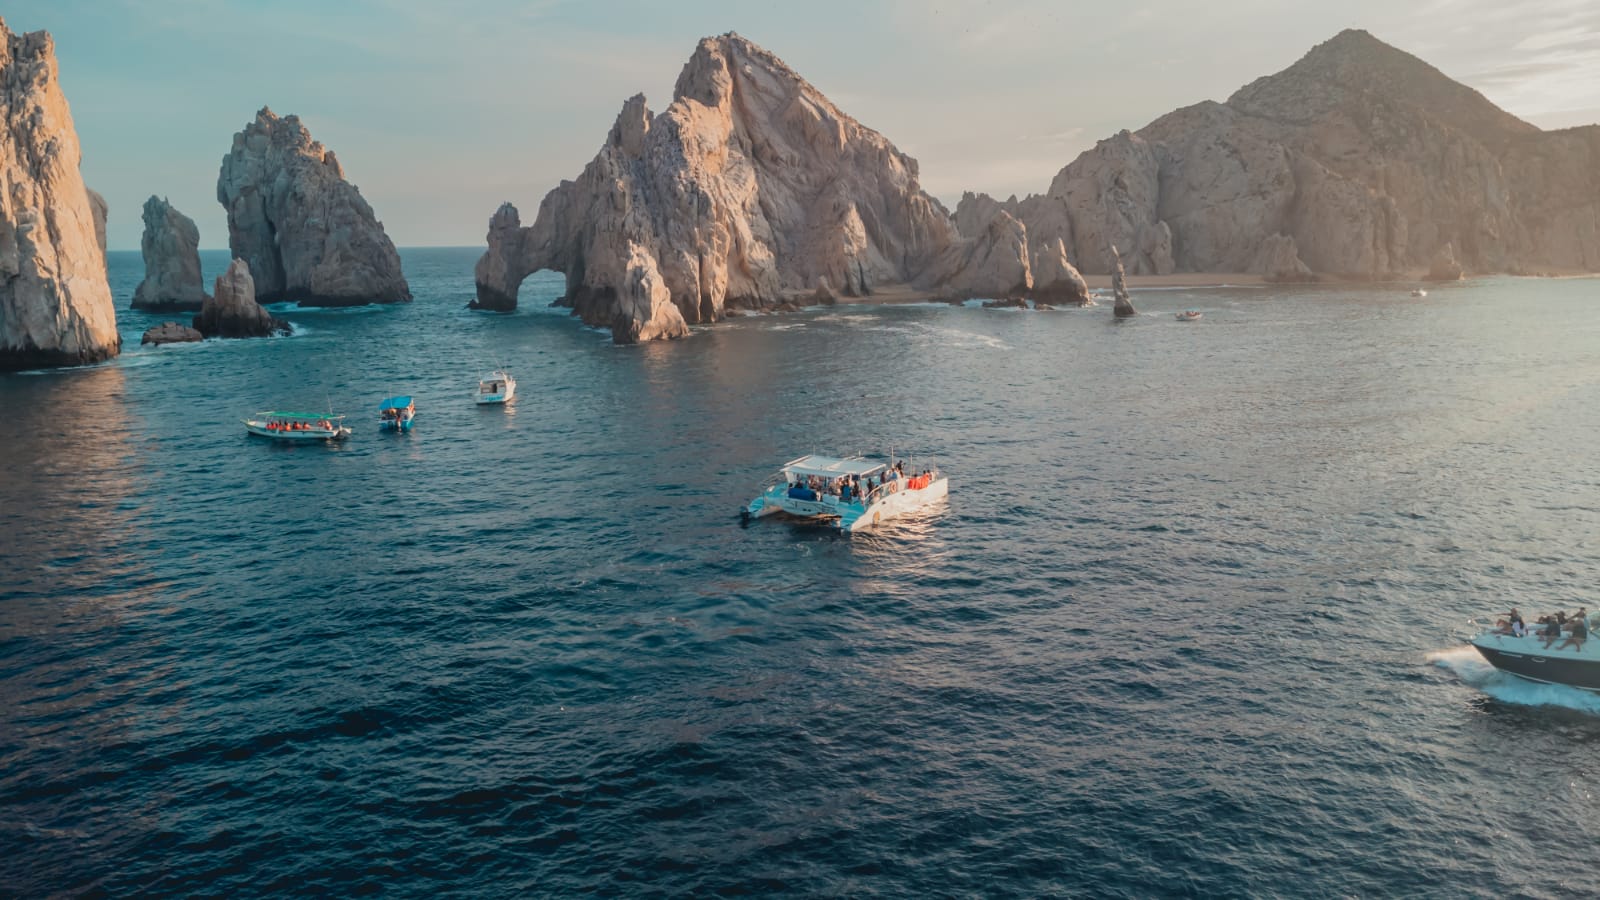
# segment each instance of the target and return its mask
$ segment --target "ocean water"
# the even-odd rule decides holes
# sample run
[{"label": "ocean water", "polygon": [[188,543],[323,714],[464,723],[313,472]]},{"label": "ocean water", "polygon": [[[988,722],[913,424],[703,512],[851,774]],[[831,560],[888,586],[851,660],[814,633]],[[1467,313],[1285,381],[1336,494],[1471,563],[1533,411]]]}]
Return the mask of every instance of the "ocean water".
[{"label": "ocean water", "polygon": [[[0,895],[382,893],[398,896],[693,895],[900,896],[1582,896],[1600,892],[1592,851],[1600,839],[1600,698],[1503,678],[1462,645],[1465,618],[1508,608],[1592,607],[1600,553],[1600,281],[1489,279],[1409,297],[1402,287],[1138,291],[1139,319],[1116,324],[1107,309],[1038,313],[935,306],[846,306],[726,322],[678,342],[621,348],[545,304],[561,290],[559,275],[535,274],[515,315],[468,312],[474,249],[403,250],[415,304],[339,311],[285,309],[294,337],[141,349],[138,334],[165,318],[124,312],[140,274],[138,254],[111,255],[125,354],[100,368],[0,376]],[[930,514],[854,538],[735,513],[779,464],[803,453],[890,450],[948,471],[952,497]],[[260,408],[330,408],[351,414],[356,436],[342,446],[281,446],[245,435],[239,419]],[[475,408],[475,378],[500,363],[520,379],[513,406]],[[376,403],[402,391],[417,397],[415,432],[379,434]]]}]

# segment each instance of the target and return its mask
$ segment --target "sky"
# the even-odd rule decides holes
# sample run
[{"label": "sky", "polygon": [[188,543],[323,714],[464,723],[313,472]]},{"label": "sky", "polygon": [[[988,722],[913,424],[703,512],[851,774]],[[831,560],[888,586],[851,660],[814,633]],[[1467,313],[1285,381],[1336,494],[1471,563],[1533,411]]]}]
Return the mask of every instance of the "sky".
[{"label": "sky", "polygon": [[83,152],[82,172],[110,203],[109,248],[138,249],[143,200],[158,193],[198,223],[202,248],[226,248],[226,220],[214,192],[221,159],[259,107],[300,116],[314,138],[331,148],[399,246],[481,246],[489,217],[502,201],[512,200],[530,223],[545,192],[578,174],[599,148],[625,99],[643,91],[655,113],[670,103],[672,84],[700,38],[733,30],[773,51],[843,109],[920,161],[923,187],[952,207],[965,189],[1001,196],[1043,192],[1056,172],[1096,141],[1202,99],[1221,100],[1255,78],[1281,70],[1344,27],[1362,28],[1472,86],[1515,115],[1547,129],[1600,122],[1600,3],[1595,0],[1344,0],[1337,2],[1128,0],[1090,4],[1059,0],[816,0],[780,4],[686,0],[669,3],[578,0],[10,0],[2,12],[12,31],[50,30]]}]

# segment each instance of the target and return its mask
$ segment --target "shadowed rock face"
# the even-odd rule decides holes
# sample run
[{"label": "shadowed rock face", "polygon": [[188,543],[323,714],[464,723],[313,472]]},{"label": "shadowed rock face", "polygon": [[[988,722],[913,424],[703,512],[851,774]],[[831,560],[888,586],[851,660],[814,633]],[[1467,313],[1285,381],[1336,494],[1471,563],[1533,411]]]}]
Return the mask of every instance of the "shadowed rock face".
[{"label": "shadowed rock face", "polygon": [[234,259],[225,273],[217,278],[212,296],[206,299],[199,314],[193,318],[193,328],[205,336],[231,338],[262,337],[290,333],[291,329],[286,321],[273,317],[256,300],[253,278],[248,264],[243,259]]},{"label": "shadowed rock face", "polygon": [[692,324],[718,321],[729,308],[762,309],[814,294],[820,287],[848,296],[866,295],[876,285],[893,283],[997,294],[1030,284],[1025,240],[1020,224],[990,229],[972,239],[962,239],[941,204],[920,188],[917,164],[877,133],[850,118],[773,54],[734,34],[702,40],[678,79],[671,105],[653,117],[641,95],[626,101],[604,145],[580,176],[547,193],[532,227],[522,227],[515,207],[503,205],[490,221],[488,250],[476,267],[477,308],[514,309],[519,283],[535,269],[553,269],[567,275],[566,303],[589,324],[610,327],[617,342],[681,336]]},{"label": "shadowed rock face", "polygon": [[104,200],[85,187],[79,171],[80,150],[68,104],[61,92],[53,42],[45,31],[15,35],[0,21],[0,185],[0,324],[0,371],[98,362],[118,354],[120,345],[106,272],[104,245]]},{"label": "shadowed rock face", "polygon": [[235,257],[248,262],[261,302],[297,301],[303,306],[345,306],[410,301],[411,297],[397,252],[368,203],[347,180],[334,154],[313,140],[296,116],[279,117],[263,107],[252,122],[234,136],[232,149],[223,159],[217,187],[218,200],[227,211],[230,247]]},{"label": "shadowed rock face", "polygon": [[1080,155],[1056,176],[1046,195],[997,205],[1022,221],[1035,240],[1061,235],[1070,255],[1085,272],[1106,274],[1111,263],[1104,248],[1116,244],[1133,275],[1172,272],[1253,272],[1283,280],[1307,280],[1314,272],[1360,279],[1423,272],[1447,243],[1461,266],[1473,271],[1600,270],[1600,127],[1544,132],[1494,106],[1480,94],[1363,31],[1351,30],[1317,46],[1290,68],[1242,87],[1224,103],[1204,102],[1169,113],[1137,132],[1122,132]]},{"label": "shadowed rock face", "polygon": [[164,199],[153,196],[144,203],[141,248],[146,274],[134,293],[131,308],[149,310],[199,310],[207,296],[203,288],[203,279],[198,251],[198,231],[194,221],[174,208]]},{"label": "shadowed rock face", "polygon": [[195,342],[203,340],[204,336],[200,331],[176,322],[166,322],[149,329],[142,335],[141,345],[189,342]]}]

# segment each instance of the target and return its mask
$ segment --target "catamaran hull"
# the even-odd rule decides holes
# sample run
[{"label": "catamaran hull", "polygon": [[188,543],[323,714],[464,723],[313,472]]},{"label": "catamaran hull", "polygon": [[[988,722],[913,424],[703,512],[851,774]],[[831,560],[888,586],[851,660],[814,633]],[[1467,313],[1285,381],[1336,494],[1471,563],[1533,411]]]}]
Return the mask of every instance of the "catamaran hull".
[{"label": "catamaran hull", "polygon": [[263,426],[247,422],[246,427],[249,434],[285,442],[304,442],[338,440],[346,439],[350,434],[350,429],[344,428],[334,432],[322,431],[281,431],[268,429]]},{"label": "catamaran hull", "polygon": [[[1570,649],[1559,651],[1552,649],[1566,640],[1565,636],[1557,640],[1549,651],[1543,648],[1542,639],[1530,636],[1522,638],[1501,638],[1475,639],[1471,643],[1487,661],[1496,668],[1524,679],[1540,683],[1564,685],[1590,691],[1600,692],[1600,660],[1583,651]],[[1507,645],[1511,641],[1517,642],[1514,649]]]},{"label": "catamaran hull", "polygon": [[948,478],[941,478],[918,490],[901,490],[883,497],[864,509],[854,504],[832,502],[828,499],[806,500],[787,496],[780,488],[753,500],[743,512],[746,518],[757,518],[778,513],[806,519],[847,532],[866,530],[894,517],[915,512],[946,497],[948,493]]}]

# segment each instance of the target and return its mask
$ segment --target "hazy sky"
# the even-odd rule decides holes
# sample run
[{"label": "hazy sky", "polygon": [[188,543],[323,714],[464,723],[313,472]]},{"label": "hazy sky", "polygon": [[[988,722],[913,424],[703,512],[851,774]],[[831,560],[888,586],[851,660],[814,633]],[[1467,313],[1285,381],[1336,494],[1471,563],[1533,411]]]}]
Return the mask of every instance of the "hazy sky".
[{"label": "hazy sky", "polygon": [[772,50],[852,115],[921,161],[923,187],[952,205],[966,188],[1002,195],[1044,191],[1057,170],[1097,140],[1196,101],[1223,98],[1251,79],[1280,70],[1344,27],[1361,27],[1471,85],[1513,113],[1546,128],[1600,122],[1600,0],[1442,0],[1291,3],[1245,0],[1074,3],[1049,0],[810,0],[782,4],[680,0],[674,3],[560,0],[11,0],[2,12],[13,31],[51,30],[84,153],[83,174],[110,202],[109,242],[113,250],[139,247],[141,203],[152,193],[166,196],[199,224],[202,247],[226,247],[225,220],[214,190],[221,158],[260,105],[301,116],[314,137],[331,147],[400,246],[481,244],[488,218],[502,200],[514,201],[530,223],[542,196],[561,179],[575,177],[601,144],[625,98],[642,90],[658,112],[699,37],[735,30]]}]

